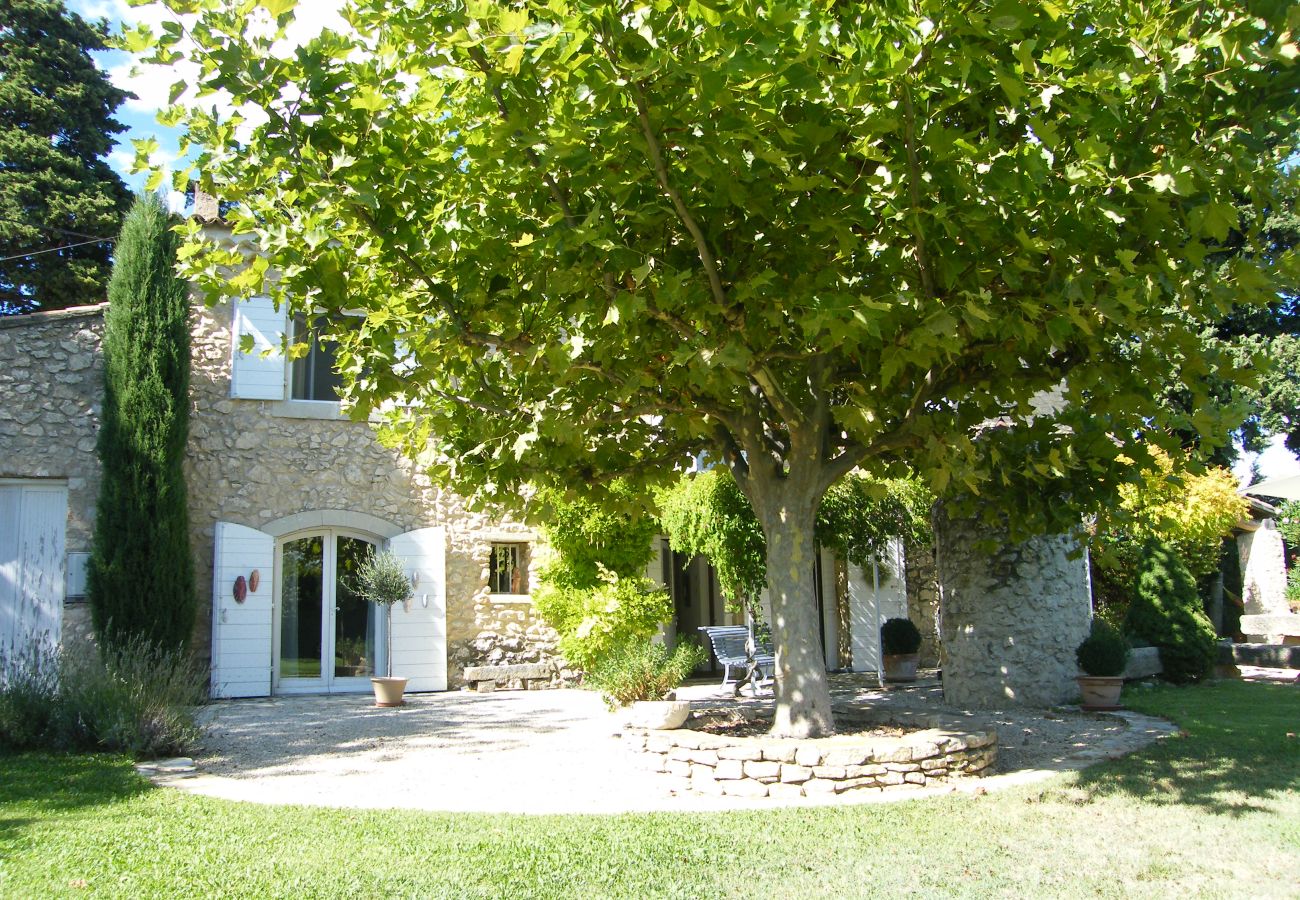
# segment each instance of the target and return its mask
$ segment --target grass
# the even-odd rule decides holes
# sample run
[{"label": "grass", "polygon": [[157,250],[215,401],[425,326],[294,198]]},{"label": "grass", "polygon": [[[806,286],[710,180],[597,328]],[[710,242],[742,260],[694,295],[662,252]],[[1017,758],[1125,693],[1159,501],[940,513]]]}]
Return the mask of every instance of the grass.
[{"label": "grass", "polygon": [[978,796],[962,795],[881,805],[708,814],[541,817],[263,807],[195,797],[149,786],[121,758],[33,755],[0,757],[0,897],[214,897],[851,897],[905,895],[995,897],[1300,896],[1300,739],[1300,689],[1293,686],[1223,682],[1200,687],[1139,689],[1125,696],[1131,708],[1174,718],[1186,731],[1131,757],[1037,785]]}]

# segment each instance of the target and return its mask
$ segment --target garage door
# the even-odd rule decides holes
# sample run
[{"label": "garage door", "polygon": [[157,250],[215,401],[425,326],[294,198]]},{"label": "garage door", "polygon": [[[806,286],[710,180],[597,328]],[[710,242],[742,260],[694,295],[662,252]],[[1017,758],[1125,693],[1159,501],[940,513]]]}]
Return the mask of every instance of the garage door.
[{"label": "garage door", "polygon": [[0,657],[12,662],[28,658],[34,645],[56,646],[61,636],[61,618],[64,590],[65,534],[67,515],[67,493],[65,485],[40,482],[0,482]]}]

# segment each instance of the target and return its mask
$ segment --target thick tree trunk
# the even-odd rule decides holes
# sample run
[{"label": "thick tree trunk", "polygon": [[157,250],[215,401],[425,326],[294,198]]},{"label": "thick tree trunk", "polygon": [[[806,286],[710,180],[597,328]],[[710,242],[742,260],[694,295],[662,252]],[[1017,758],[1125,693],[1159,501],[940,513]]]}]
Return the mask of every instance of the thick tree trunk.
[{"label": "thick tree trunk", "polygon": [[787,478],[754,488],[750,498],[766,538],[768,585],[776,660],[774,736],[815,737],[833,733],[834,727],[828,681],[819,639],[819,627],[813,578],[816,549],[814,532],[815,514],[820,495],[811,485],[800,485]]}]

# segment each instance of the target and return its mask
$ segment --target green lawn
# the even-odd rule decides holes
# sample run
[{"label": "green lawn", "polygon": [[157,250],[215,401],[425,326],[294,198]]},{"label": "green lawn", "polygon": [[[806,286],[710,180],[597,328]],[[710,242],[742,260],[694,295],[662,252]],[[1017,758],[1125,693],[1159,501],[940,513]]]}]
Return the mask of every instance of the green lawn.
[{"label": "green lawn", "polygon": [[1140,689],[1125,695],[1130,707],[1174,718],[1187,732],[1132,757],[1028,788],[883,805],[716,814],[662,814],[609,817],[539,817],[271,808],[191,797],[147,785],[123,759],[29,755],[0,758],[0,896],[255,897],[715,897],[1008,896],[1300,897],[1300,740],[1286,733],[1300,731],[1300,687],[1226,682],[1202,687]]}]

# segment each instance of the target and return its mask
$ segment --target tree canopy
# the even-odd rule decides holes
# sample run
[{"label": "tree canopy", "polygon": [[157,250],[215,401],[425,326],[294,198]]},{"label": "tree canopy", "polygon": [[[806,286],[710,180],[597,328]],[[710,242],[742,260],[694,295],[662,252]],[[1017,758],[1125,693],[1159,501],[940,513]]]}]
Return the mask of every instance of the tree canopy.
[{"label": "tree canopy", "polygon": [[126,129],[112,117],[127,94],[112,85],[90,56],[90,51],[105,49],[104,23],[91,24],[65,9],[61,0],[0,0],[0,314],[63,307],[103,301],[109,276],[112,241],[132,200],[125,184],[103,159],[113,146],[113,136]]},{"label": "tree canopy", "polygon": [[[338,325],[349,402],[358,415],[384,410],[387,439],[424,463],[438,480],[486,502],[512,502],[523,484],[667,481],[692,453],[729,465],[764,530],[778,659],[776,732],[810,735],[832,729],[810,580],[815,511],[826,489],[856,466],[880,477],[914,472],[939,495],[993,495],[1020,531],[1077,526],[1079,509],[1114,493],[1152,443],[1172,445],[1176,427],[1219,436],[1228,428],[1197,401],[1216,366],[1199,339],[1199,327],[1241,304],[1266,305],[1294,265],[1291,254],[1265,256],[1257,210],[1281,208],[1279,169],[1296,136],[1296,8],[1287,2],[901,2],[517,2],[356,2],[347,34],[327,33],[289,53],[281,43],[293,0],[167,0],[187,24],[126,37],[164,63],[184,54],[201,68],[197,105],[173,113],[203,150],[194,161],[206,186],[236,203],[229,220],[261,247],[251,264],[236,250],[186,251],[192,273],[216,293],[268,293],[300,308],[366,313],[358,328]],[[1158,403],[1156,381],[1171,373],[1194,401],[1184,412]],[[201,105],[219,91],[244,112],[228,121]],[[1213,255],[1232,238],[1236,252],[1223,264]]]}]

